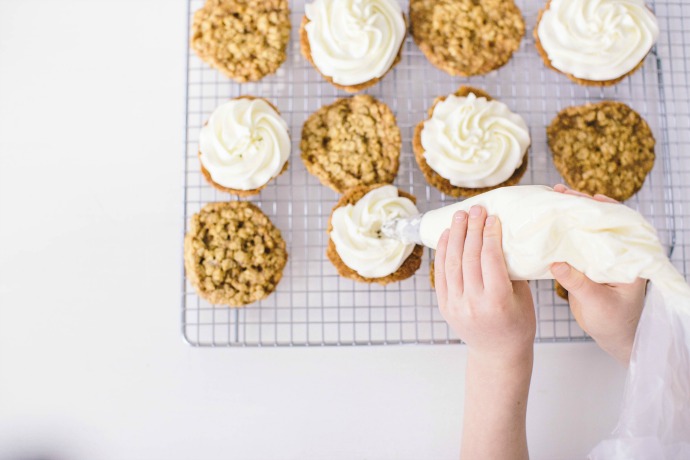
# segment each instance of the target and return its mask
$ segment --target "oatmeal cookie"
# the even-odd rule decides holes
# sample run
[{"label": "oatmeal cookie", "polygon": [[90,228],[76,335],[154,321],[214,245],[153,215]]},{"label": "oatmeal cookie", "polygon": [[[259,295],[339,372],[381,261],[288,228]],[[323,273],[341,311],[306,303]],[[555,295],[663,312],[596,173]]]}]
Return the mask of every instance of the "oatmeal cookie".
[{"label": "oatmeal cookie", "polygon": [[330,83],[335,87],[351,93],[358,92],[375,84],[385,76],[400,60],[407,33],[407,24],[404,13],[397,0],[363,0],[351,1],[315,0],[304,4],[304,15],[300,28],[300,50],[307,61]]},{"label": "oatmeal cookie", "polygon": [[547,128],[547,139],[557,169],[571,188],[591,195],[603,194],[619,201],[625,201],[640,190],[655,161],[655,141],[652,131],[646,122],[639,114],[623,103],[610,101],[569,107],[561,111]]},{"label": "oatmeal cookie", "polygon": [[410,0],[411,33],[416,43],[432,64],[451,75],[471,76],[485,74],[506,64],[519,46],[525,31],[525,25],[521,12],[512,0]]},{"label": "oatmeal cookie", "polygon": [[[376,278],[365,278],[346,265],[339,255],[336,249],[335,244],[330,237],[330,234],[333,229],[332,222],[333,213],[336,209],[350,204],[354,204],[370,191],[386,184],[379,184],[371,186],[356,186],[343,195],[334,207],[328,222],[327,232],[329,235],[329,239],[326,254],[328,258],[336,268],[340,276],[361,282],[370,283],[376,283],[383,285],[409,278],[420,268],[423,251],[423,246],[417,244],[413,251],[396,271],[391,274],[384,277]],[[398,190],[398,196],[407,198],[416,204],[416,198],[412,195]]]},{"label": "oatmeal cookie", "polygon": [[191,36],[191,46],[200,58],[226,75],[238,82],[256,81],[276,71],[286,59],[286,50],[290,34],[290,13],[287,0],[265,0],[260,2],[252,0],[207,0],[204,6],[194,13]]},{"label": "oatmeal cookie", "polygon": [[555,280],[554,281],[554,290],[557,295],[561,298],[567,301],[569,297],[568,292],[562,285]]},{"label": "oatmeal cookie", "polygon": [[[254,189],[246,190],[242,190],[222,185],[213,180],[211,172],[206,168],[201,160],[202,153],[201,150],[197,153],[200,159],[200,171],[208,183],[216,189],[239,197],[246,197],[258,194],[273,180],[274,180],[288,170],[289,162],[286,160],[280,171],[268,181]],[[266,99],[249,95],[244,95],[230,100],[241,100],[243,99],[252,101],[256,100],[260,100],[266,103],[270,108],[274,110],[277,116],[281,115],[277,107],[272,103]],[[204,124],[204,129],[208,126],[208,120]],[[203,130],[199,137],[203,137]],[[289,150],[286,155],[289,157]]]},{"label": "oatmeal cookie", "polygon": [[[335,82],[332,76],[324,75],[316,64],[312,55],[312,48],[310,43],[308,34],[305,28],[310,21],[305,14],[301,22],[299,31],[300,47],[301,53],[304,57],[324,79],[337,88],[345,91],[349,93],[357,93],[376,84],[388,74],[401,60],[403,47],[405,42],[404,37],[402,41],[395,57],[389,68],[380,76],[358,84],[344,85]],[[405,16],[402,14],[403,21],[405,21]]]},{"label": "oatmeal cookie", "polygon": [[[643,57],[636,66],[624,74],[616,78],[605,80],[591,80],[577,77],[567,72],[561,71],[554,66],[551,59],[543,46],[539,36],[538,30],[544,15],[549,9],[552,2],[549,0],[544,8],[539,11],[537,22],[533,30],[533,35],[535,42],[535,46],[546,67],[566,76],[572,81],[578,84],[586,86],[611,86],[620,82],[635,72],[643,66],[645,59]],[[626,37],[621,36],[624,41]]]},{"label": "oatmeal cookie", "polygon": [[433,290],[434,288],[435,290],[435,260],[430,261],[429,272],[430,284]]},{"label": "oatmeal cookie", "polygon": [[301,157],[308,171],[319,179],[321,183],[341,193],[355,186],[392,183],[398,171],[401,146],[401,135],[394,115],[388,106],[368,95],[359,95],[348,98],[340,99],[332,104],[322,107],[307,119],[302,129],[301,148]]},{"label": "oatmeal cookie", "polygon": [[[421,142],[421,134],[426,120],[424,120],[415,127],[413,138],[413,149],[416,160],[427,182],[445,194],[454,197],[471,197],[501,187],[515,185],[520,181],[527,169],[528,163],[528,155],[526,151],[522,163],[515,171],[511,177],[505,181],[493,187],[473,188],[458,187],[454,185],[447,179],[443,177],[431,168],[424,157],[425,151]],[[467,86],[461,86],[454,94],[459,97],[465,97],[469,94],[472,93],[478,97],[483,97],[490,101],[492,97],[484,91]],[[431,118],[435,107],[438,103],[445,100],[447,96],[442,96],[436,98],[428,111],[428,117]]]},{"label": "oatmeal cookie", "polygon": [[[264,189],[269,185],[269,182],[255,189],[249,190],[244,190],[234,189],[220,185],[213,180],[208,170],[200,163],[200,170],[203,176],[210,185],[217,190],[231,194],[243,198],[259,194]],[[288,168],[290,162],[286,162],[278,174],[272,180],[283,174]]]},{"label": "oatmeal cookie", "polygon": [[206,204],[200,212],[192,216],[189,229],[184,241],[184,258],[186,275],[190,283],[201,297],[213,304],[222,304],[234,307],[240,307],[267,297],[274,290],[281,279],[287,259],[286,246],[280,232],[260,209],[251,203],[239,201]]}]

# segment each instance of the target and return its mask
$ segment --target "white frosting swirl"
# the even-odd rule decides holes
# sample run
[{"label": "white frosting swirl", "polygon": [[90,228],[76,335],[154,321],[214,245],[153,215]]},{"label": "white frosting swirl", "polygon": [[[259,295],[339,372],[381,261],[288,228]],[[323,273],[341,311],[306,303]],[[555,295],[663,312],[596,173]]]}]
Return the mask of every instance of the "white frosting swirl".
[{"label": "white frosting swirl", "polygon": [[378,278],[387,276],[397,271],[414,249],[415,244],[406,244],[394,239],[381,236],[380,231],[382,224],[398,217],[410,217],[419,213],[416,207],[410,199],[398,196],[398,189],[392,185],[385,185],[370,191],[353,205],[349,204],[335,210],[332,217],[332,230],[329,236],[335,245],[337,253],[346,265],[365,278]]},{"label": "white frosting swirl", "polygon": [[538,25],[537,35],[554,68],[584,80],[599,81],[613,80],[630,72],[643,60],[658,38],[659,30],[656,17],[646,6],[643,0],[552,0],[549,7],[544,13]]},{"label": "white frosting swirl", "polygon": [[272,178],[280,173],[290,155],[291,147],[287,124],[276,111],[265,100],[240,98],[231,100],[217,107],[200,133],[200,159],[203,166],[209,173],[214,182],[225,187],[238,190],[254,190],[264,185]]},{"label": "white frosting swirl", "polygon": [[431,118],[424,123],[421,135],[421,143],[424,150],[424,158],[430,167],[454,186],[468,188],[478,188],[495,186],[509,179],[521,164],[531,141],[526,123],[520,116],[512,112],[505,104],[470,93],[467,97],[450,96],[435,105]]},{"label": "white frosting swirl", "polygon": [[334,83],[348,86],[360,84],[382,76],[390,69],[399,51],[406,33],[406,27],[401,8],[395,0],[316,0],[312,3],[305,5],[305,14],[309,21],[305,27],[309,41],[312,59],[315,65],[322,74],[332,78]]}]

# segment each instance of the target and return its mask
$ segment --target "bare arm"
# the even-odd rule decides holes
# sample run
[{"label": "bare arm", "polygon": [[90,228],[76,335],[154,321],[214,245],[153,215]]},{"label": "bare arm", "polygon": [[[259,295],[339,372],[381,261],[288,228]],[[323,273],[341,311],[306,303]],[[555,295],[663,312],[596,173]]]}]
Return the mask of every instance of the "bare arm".
[{"label": "bare arm", "polygon": [[464,424],[461,453],[461,459],[528,459],[525,424],[527,403],[532,367],[533,354],[531,348],[522,356],[514,358],[512,362],[492,362],[470,351],[467,367]]},{"label": "bare arm", "polygon": [[472,207],[469,215],[461,211],[455,215],[450,229],[441,236],[436,257],[435,268],[436,289],[441,313],[460,338],[467,343],[469,354],[466,378],[465,408],[461,455],[464,460],[483,459],[528,459],[525,427],[526,407],[533,362],[533,342],[536,330],[536,321],[531,293],[526,282],[510,282],[502,250],[500,221],[495,217],[487,218],[484,208]]}]

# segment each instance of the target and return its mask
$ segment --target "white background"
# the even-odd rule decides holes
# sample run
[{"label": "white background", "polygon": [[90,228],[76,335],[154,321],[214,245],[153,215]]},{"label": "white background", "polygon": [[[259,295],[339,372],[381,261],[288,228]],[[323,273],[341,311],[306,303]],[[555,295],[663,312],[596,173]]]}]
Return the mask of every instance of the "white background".
[{"label": "white background", "polygon": [[[318,459],[447,459],[458,458],[466,350],[461,346],[424,346],[332,349],[193,349],[182,343],[180,332],[181,249],[186,7],[185,0],[0,0],[0,459]],[[529,444],[533,459],[579,459],[613,428],[622,397],[624,371],[592,343],[537,345],[528,416]]]}]

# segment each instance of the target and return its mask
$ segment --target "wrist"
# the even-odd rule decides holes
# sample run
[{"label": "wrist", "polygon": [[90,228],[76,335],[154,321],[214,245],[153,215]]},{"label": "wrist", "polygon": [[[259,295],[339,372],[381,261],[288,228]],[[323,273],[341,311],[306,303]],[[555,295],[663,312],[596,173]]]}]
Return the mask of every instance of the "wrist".
[{"label": "wrist", "polygon": [[600,348],[622,364],[627,367],[629,362],[632,351],[635,335],[636,334],[625,333],[618,335],[609,335],[605,336],[599,335],[592,335],[592,337]]},{"label": "wrist", "polygon": [[597,339],[595,339],[597,343],[604,351],[615,359],[624,366],[628,367],[633,347],[634,337],[626,340],[604,342]]},{"label": "wrist", "polygon": [[533,343],[531,343],[505,350],[483,350],[468,346],[468,364],[503,373],[507,372],[511,373],[522,370],[527,370],[531,373],[534,349]]},{"label": "wrist", "polygon": [[533,346],[527,347],[511,348],[510,352],[498,353],[494,350],[484,351],[469,347],[465,391],[463,440],[461,451],[461,458],[528,458],[526,439],[526,415],[532,369],[533,353]]}]

